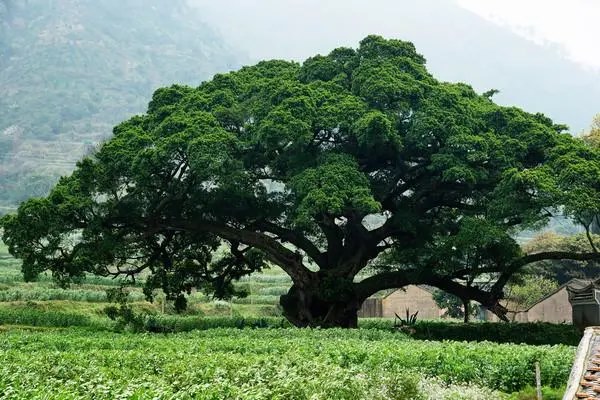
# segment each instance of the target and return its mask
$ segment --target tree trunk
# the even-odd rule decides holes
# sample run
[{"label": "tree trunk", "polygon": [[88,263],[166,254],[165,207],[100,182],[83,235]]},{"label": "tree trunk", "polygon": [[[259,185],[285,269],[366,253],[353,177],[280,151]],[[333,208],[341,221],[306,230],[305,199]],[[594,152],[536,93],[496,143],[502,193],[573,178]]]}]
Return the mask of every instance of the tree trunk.
[{"label": "tree trunk", "polygon": [[280,304],[283,309],[284,316],[293,324],[298,327],[317,327],[330,328],[334,327],[349,328],[357,328],[358,312],[360,305],[358,297],[344,279],[332,279],[327,280],[315,279],[310,282],[303,282],[302,285],[294,284],[287,293],[280,298]]},{"label": "tree trunk", "polygon": [[470,300],[468,299],[462,299],[463,303],[464,317],[464,323],[468,323],[470,319],[471,308],[470,305]]},{"label": "tree trunk", "polygon": [[600,215],[595,215],[592,223],[590,227],[590,232],[593,234],[600,234]]}]

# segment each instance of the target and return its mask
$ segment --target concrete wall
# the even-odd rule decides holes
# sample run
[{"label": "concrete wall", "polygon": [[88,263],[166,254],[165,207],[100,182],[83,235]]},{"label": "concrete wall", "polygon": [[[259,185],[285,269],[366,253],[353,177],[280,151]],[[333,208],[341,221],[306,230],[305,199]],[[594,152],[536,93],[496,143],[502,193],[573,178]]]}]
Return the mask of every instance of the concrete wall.
[{"label": "concrete wall", "polygon": [[443,310],[439,308],[433,299],[432,294],[426,290],[414,285],[409,285],[403,289],[393,292],[382,300],[382,316],[391,318],[395,317],[395,312],[404,319],[406,315],[406,310],[408,307],[410,315],[418,311],[418,320],[429,319],[439,319],[443,314]]},{"label": "concrete wall", "polygon": [[551,296],[536,304],[527,311],[527,322],[535,322],[540,321],[558,323],[572,323],[572,307],[569,301],[566,288],[563,288]]},{"label": "concrete wall", "polygon": [[[539,302],[526,311],[510,312],[507,315],[509,319],[514,322],[540,322],[563,323],[572,323],[572,307],[569,301],[566,286],[559,290],[559,291]],[[500,320],[495,315],[488,311],[486,313],[486,320],[496,322]],[[512,308],[508,306],[509,310]]]}]

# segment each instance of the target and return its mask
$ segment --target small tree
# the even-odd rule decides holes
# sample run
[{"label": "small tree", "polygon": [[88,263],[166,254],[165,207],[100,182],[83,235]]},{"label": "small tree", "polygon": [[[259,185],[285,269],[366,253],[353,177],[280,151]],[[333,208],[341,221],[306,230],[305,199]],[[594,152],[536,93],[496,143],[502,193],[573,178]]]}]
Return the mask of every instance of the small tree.
[{"label": "small tree", "polygon": [[583,139],[590,144],[595,147],[600,147],[600,114],[596,114],[593,119],[589,131],[584,134]]},{"label": "small tree", "polygon": [[469,322],[471,316],[477,315],[477,307],[472,307],[469,299],[463,300],[453,295],[440,290],[436,290],[433,295],[433,299],[440,308],[445,309],[445,316],[453,318],[462,318],[465,323]]},{"label": "small tree", "polygon": [[542,276],[526,274],[508,285],[506,292],[507,292],[507,302],[515,309],[512,311],[518,311],[526,309],[532,306],[544,297],[548,295],[557,289],[559,285],[555,280],[549,279]]},{"label": "small tree", "polygon": [[[158,287],[183,306],[186,292],[198,287],[224,298],[233,294],[232,281],[262,268],[268,262],[281,266],[294,283],[280,301],[285,316],[297,326],[356,326],[359,306],[369,296],[381,290],[416,284],[428,284],[464,299],[473,299],[505,319],[506,309],[500,305],[504,286],[525,264],[546,259],[600,259],[598,252],[552,251],[525,255],[511,236],[516,230],[542,223],[558,208],[573,217],[596,213],[600,203],[600,151],[569,135],[547,117],[497,105],[465,84],[441,83],[427,72],[424,60],[411,43],[369,35],[356,50],[342,47],[325,56],[318,55],[302,63],[269,61],[216,77],[196,88],[177,86],[156,90],[146,113],[116,126],[113,136],[95,153],[79,162],[71,177],[62,178],[47,198],[25,201],[16,214],[2,218],[3,238],[13,255],[22,259],[27,280],[48,269],[62,283],[87,273],[133,277],[147,269],[146,294]],[[493,276],[495,284],[486,287],[466,284],[481,276]],[[357,275],[371,264],[376,273],[358,282]],[[223,242],[228,246],[225,255],[213,254]]]},{"label": "small tree", "polygon": [[[584,141],[593,147],[600,148],[600,114],[597,114],[593,119],[592,124],[589,131],[583,137]],[[588,213],[584,214],[583,223],[586,228],[586,232],[591,232],[595,234],[600,234],[600,213]]]}]

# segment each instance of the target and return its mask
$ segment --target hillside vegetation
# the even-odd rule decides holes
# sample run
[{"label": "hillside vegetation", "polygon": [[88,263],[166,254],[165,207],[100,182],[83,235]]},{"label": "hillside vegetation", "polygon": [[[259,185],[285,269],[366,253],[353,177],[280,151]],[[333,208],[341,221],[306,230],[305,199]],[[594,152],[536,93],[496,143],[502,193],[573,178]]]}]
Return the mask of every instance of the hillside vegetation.
[{"label": "hillside vegetation", "polygon": [[196,85],[216,73],[238,67],[238,56],[206,25],[200,22],[202,18],[183,1],[104,0],[100,2],[79,0],[22,1],[0,0],[0,124],[0,214],[7,211],[26,198],[46,194],[59,176],[70,172],[77,160],[97,143],[108,136],[116,123],[144,109],[154,89],[175,82]]}]

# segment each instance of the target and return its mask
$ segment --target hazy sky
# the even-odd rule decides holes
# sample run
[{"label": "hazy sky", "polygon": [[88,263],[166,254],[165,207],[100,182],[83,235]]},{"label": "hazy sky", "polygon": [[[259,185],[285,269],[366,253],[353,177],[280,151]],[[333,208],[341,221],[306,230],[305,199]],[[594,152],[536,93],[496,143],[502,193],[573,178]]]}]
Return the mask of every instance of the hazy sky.
[{"label": "hazy sky", "polygon": [[598,51],[598,42],[600,38],[600,1],[596,0],[457,0],[461,6],[487,19],[512,30],[516,33],[540,44],[553,43],[560,45],[568,58],[585,66],[595,69],[600,69],[600,51]]},{"label": "hazy sky", "polygon": [[387,0],[205,0],[189,0],[198,5],[209,22],[218,29],[223,36],[246,51],[253,60],[277,58],[302,60],[317,53],[327,53],[331,50],[342,45],[356,47],[359,40],[371,33],[376,33],[386,36],[398,36],[397,19],[389,10],[396,12],[404,1]]},{"label": "hazy sky", "polygon": [[357,47],[359,41],[367,35],[375,33],[386,37],[412,41],[427,60],[428,69],[440,80],[467,82],[480,92],[495,88],[501,91],[494,99],[501,104],[519,106],[531,112],[544,112],[558,122],[569,124],[573,132],[580,132],[587,128],[594,115],[600,111],[600,52],[597,48],[600,32],[600,0],[217,0],[187,0],[197,6],[204,20],[217,30],[229,43],[246,55],[245,63],[274,58],[302,60],[318,53],[325,54],[340,46]]},{"label": "hazy sky", "polygon": [[431,30],[435,36],[436,26],[428,25],[426,20],[412,21],[406,19],[414,15],[412,8],[431,6],[431,14],[435,14],[435,8],[445,9],[452,5],[457,5],[541,45],[554,44],[568,58],[586,67],[600,68],[600,52],[596,49],[600,34],[600,0],[417,0],[310,0],[189,0],[202,8],[211,22],[218,21],[221,33],[236,43],[241,44],[253,59],[281,58],[301,60],[317,52],[324,52],[340,45],[353,45],[367,34],[376,32],[385,36],[407,35],[406,25],[420,23],[423,30]]}]

